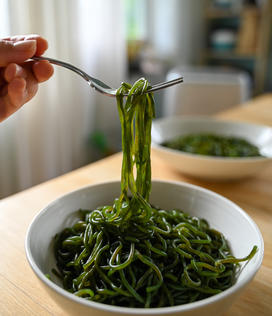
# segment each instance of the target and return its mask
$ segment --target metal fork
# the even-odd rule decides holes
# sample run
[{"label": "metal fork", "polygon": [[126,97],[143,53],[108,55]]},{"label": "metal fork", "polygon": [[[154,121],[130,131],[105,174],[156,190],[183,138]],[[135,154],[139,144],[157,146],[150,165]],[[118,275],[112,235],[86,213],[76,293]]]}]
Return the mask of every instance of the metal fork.
[{"label": "metal fork", "polygon": [[[92,77],[85,72],[71,64],[55,59],[47,57],[35,56],[30,59],[37,61],[44,60],[45,60],[49,61],[52,65],[53,64],[67,68],[73,71],[85,79],[91,87],[95,88],[97,91],[101,93],[109,96],[114,97],[116,96],[117,90],[110,87],[100,80],[93,77]],[[153,92],[172,86],[177,84],[183,82],[183,77],[179,77],[177,78],[166,82],[162,82],[158,84],[152,86],[147,92]]]}]

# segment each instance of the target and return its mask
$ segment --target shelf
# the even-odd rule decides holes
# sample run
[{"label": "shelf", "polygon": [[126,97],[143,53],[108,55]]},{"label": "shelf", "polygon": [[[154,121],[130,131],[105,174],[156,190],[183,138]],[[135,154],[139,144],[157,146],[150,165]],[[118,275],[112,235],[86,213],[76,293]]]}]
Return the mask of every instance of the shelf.
[{"label": "shelf", "polygon": [[209,51],[205,53],[205,57],[209,59],[233,60],[250,60],[254,61],[256,58],[256,56],[254,55],[249,54],[249,55],[244,54],[240,54],[232,51],[228,52],[223,52]]},{"label": "shelf", "polygon": [[[215,7],[213,0],[207,0],[206,7],[204,10],[204,18],[206,23],[205,27],[206,31],[206,46],[202,52],[200,63],[205,65],[228,66],[246,71],[252,76],[254,93],[256,95],[265,91],[266,82],[269,75],[269,58],[272,36],[272,0],[263,1],[259,6],[243,5],[239,8],[236,2],[232,1],[234,6],[225,8]],[[235,47],[225,51],[217,50],[211,46],[212,40],[211,35],[215,30],[226,29],[231,30],[237,34],[237,42]]]},{"label": "shelf", "polygon": [[232,18],[230,19],[236,18],[240,18],[240,13],[232,10],[226,9],[221,9],[211,8],[207,10],[206,10],[205,14],[206,18],[211,19],[227,19]]}]

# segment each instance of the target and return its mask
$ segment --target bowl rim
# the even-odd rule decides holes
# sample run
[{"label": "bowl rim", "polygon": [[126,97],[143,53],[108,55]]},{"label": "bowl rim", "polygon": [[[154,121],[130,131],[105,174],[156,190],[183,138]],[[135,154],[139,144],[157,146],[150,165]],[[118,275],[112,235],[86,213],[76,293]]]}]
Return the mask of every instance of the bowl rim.
[{"label": "bowl rim", "polygon": [[[153,148],[181,156],[184,156],[192,159],[196,159],[206,161],[214,161],[226,163],[254,163],[259,162],[272,161],[272,156],[267,156],[245,157],[227,157],[204,155],[198,154],[194,154],[179,150],[166,147],[155,141],[152,136],[152,140],[151,144]],[[190,115],[184,115],[182,116],[172,116],[161,118],[155,119],[152,124],[152,131],[153,131],[163,122],[183,121],[188,122],[202,122],[200,121],[215,123],[220,123],[238,127],[239,126],[244,126],[257,128],[261,129],[265,129],[271,131],[272,136],[272,127],[265,125],[258,124],[241,121],[228,120],[209,116],[207,115],[198,116]]]},{"label": "bowl rim", "polygon": [[198,309],[204,306],[207,306],[223,299],[237,292],[253,279],[261,266],[264,254],[264,243],[262,235],[257,225],[245,211],[239,206],[230,200],[219,194],[205,188],[192,184],[179,181],[153,179],[152,183],[170,184],[185,187],[193,190],[200,191],[211,196],[218,198],[236,209],[236,211],[240,213],[255,230],[258,236],[260,244],[257,253],[257,260],[255,263],[255,269],[251,271],[237,284],[236,283],[226,290],[221,293],[215,295],[192,303],[190,303],[168,307],[150,308],[134,308],[117,306],[90,301],[78,297],[62,288],[47,278],[43,272],[39,268],[35,262],[30,249],[30,242],[31,232],[35,224],[44,213],[61,199],[78,192],[87,190],[93,187],[116,184],[120,184],[120,180],[98,182],[94,184],[84,186],[64,194],[52,201],[44,207],[35,215],[27,229],[25,240],[25,252],[27,260],[34,273],[47,287],[56,292],[61,296],[78,304],[83,305],[86,307],[93,308],[107,312],[113,312],[121,314],[153,315],[174,313],[188,311],[194,309]]}]

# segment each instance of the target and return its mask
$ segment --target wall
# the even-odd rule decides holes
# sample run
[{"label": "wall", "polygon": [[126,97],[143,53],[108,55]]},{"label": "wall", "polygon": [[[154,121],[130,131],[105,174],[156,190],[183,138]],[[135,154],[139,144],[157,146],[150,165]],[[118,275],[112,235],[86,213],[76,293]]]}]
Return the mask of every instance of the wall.
[{"label": "wall", "polygon": [[148,0],[149,20],[148,34],[150,42],[154,45],[155,50],[161,58],[167,59],[170,64],[180,64],[185,65],[197,63],[200,57],[200,52],[203,47],[204,33],[204,20],[203,15],[205,3],[207,1],[185,0]]}]

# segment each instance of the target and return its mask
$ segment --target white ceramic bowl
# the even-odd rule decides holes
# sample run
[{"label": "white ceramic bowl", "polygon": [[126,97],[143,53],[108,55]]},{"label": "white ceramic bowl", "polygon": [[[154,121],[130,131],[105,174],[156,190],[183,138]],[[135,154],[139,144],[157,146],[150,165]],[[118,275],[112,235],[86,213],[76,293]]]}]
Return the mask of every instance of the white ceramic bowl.
[{"label": "white ceramic bowl", "polygon": [[[154,120],[152,128],[152,147],[155,152],[172,166],[184,174],[189,176],[206,180],[231,180],[243,178],[254,175],[270,163],[272,162],[272,128],[264,126],[246,123],[218,120],[210,117],[182,116],[171,117]],[[250,158],[252,157],[239,158],[217,157],[192,154],[168,148],[160,145],[163,143],[182,135],[197,133],[203,133],[201,132],[216,134],[226,136],[234,136],[243,138],[247,140],[258,147],[263,157]]]},{"label": "white ceramic bowl", "polygon": [[52,240],[55,235],[74,221],[74,213],[78,208],[92,209],[100,205],[111,203],[120,193],[120,182],[109,182],[83,188],[62,196],[46,207],[35,217],[28,230],[25,245],[27,258],[29,263],[36,275],[48,291],[52,298],[57,301],[67,314],[78,315],[107,316],[120,315],[180,315],[193,316],[217,315],[226,311],[233,301],[253,278],[261,264],[263,256],[263,242],[261,234],[258,228],[251,218],[239,207],[225,198],[208,190],[193,185],[176,182],[153,181],[150,202],[165,209],[180,208],[192,215],[207,219],[212,227],[222,232],[230,243],[233,253],[237,257],[247,256],[255,244],[259,249],[257,253],[249,263],[245,265],[234,286],[221,293],[206,299],[196,302],[173,307],[143,309],[119,307],[88,301],[78,297],[66,291],[59,285],[49,280],[45,275],[50,272],[54,264],[52,245]]}]

